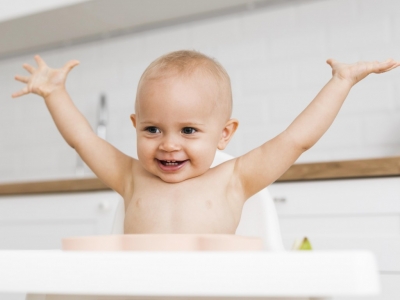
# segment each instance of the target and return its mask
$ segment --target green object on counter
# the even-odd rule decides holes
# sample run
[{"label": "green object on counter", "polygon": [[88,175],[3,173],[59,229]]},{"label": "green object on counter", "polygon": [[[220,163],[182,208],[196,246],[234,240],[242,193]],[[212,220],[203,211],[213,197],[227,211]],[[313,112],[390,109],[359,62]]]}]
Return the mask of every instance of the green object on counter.
[{"label": "green object on counter", "polygon": [[302,242],[300,247],[299,250],[312,250],[311,244],[307,238],[308,237],[305,237]]},{"label": "green object on counter", "polygon": [[292,250],[312,250],[312,247],[310,242],[307,237],[305,237],[301,240],[299,240],[295,241],[294,246],[293,244]]}]

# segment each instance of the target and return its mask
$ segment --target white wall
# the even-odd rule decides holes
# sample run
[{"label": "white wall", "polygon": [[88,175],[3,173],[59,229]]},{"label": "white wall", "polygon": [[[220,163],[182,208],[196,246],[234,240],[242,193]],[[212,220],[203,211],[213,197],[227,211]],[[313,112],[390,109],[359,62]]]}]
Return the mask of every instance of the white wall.
[{"label": "white wall", "polygon": [[[40,53],[51,66],[60,67],[69,59],[79,59],[82,64],[70,73],[67,86],[77,106],[95,127],[97,107],[100,93],[105,92],[109,99],[110,118],[108,130],[109,141],[127,154],[135,156],[135,133],[130,121],[138,78],[149,63],[166,52],[181,49],[196,49],[216,58],[226,67],[232,79],[234,100],[234,116],[240,120],[240,128],[226,151],[232,154],[240,155],[273,137],[287,127],[297,114],[301,112],[330,78],[330,68],[325,62],[329,56],[345,62],[354,62],[358,60],[383,60],[390,57],[399,59],[400,35],[400,0],[329,0],[290,5],[277,6],[164,28],[112,39]],[[31,95],[13,100],[9,95],[23,86],[12,79],[15,74],[25,72],[20,65],[25,62],[34,63],[32,55],[0,61],[0,182],[75,176],[76,155],[63,140],[57,131],[41,98]],[[381,75],[372,75],[354,87],[332,127],[320,141],[300,158],[298,162],[324,161],[400,155],[400,69]]]}]

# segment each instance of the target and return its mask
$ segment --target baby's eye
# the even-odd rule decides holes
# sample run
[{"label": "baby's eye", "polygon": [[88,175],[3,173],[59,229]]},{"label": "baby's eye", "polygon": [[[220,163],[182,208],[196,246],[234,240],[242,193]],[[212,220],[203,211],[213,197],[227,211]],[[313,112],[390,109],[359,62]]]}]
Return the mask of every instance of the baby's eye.
[{"label": "baby's eye", "polygon": [[182,129],[182,133],[185,134],[192,134],[196,132],[196,129],[191,127],[185,127]]},{"label": "baby's eye", "polygon": [[153,134],[160,133],[160,131],[157,127],[151,126],[149,128],[148,126],[145,130],[148,132]]}]

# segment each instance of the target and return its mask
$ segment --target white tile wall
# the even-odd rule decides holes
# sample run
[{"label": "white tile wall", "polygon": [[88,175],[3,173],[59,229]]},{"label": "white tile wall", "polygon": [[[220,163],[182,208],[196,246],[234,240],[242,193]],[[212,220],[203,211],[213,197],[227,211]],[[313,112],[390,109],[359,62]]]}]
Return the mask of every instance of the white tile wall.
[{"label": "white tile wall", "polygon": [[[232,79],[234,100],[234,116],[240,120],[239,130],[226,151],[234,155],[240,155],[261,144],[286,128],[314,97],[331,76],[330,67],[324,62],[330,57],[347,62],[361,60],[381,60],[391,57],[399,59],[400,39],[400,0],[323,0],[278,5],[124,36],[40,53],[51,66],[59,67],[72,58],[82,62],[69,76],[67,86],[74,101],[94,128],[96,124],[97,106],[101,92],[108,96],[109,117],[108,141],[129,155],[135,155],[135,133],[129,119],[133,106],[138,80],[149,63],[160,55],[177,49],[195,49],[216,58],[226,67]],[[0,61],[0,182],[75,176],[76,155],[62,139],[57,131],[43,102],[39,97],[32,95],[13,100],[9,95],[23,86],[12,79],[15,74],[24,72],[20,65],[25,62],[33,63],[33,54]],[[390,73],[370,76],[352,90],[337,119],[322,139],[298,160],[302,162],[334,160],[400,155],[400,69]]]}]

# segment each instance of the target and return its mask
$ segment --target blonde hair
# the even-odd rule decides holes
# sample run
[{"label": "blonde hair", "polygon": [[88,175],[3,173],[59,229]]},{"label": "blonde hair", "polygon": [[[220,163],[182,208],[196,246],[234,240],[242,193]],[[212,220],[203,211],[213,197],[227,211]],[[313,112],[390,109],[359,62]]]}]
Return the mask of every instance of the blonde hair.
[{"label": "blonde hair", "polygon": [[199,52],[191,50],[180,50],[163,55],[152,62],[143,73],[139,81],[138,90],[139,91],[141,84],[144,80],[151,80],[163,78],[167,76],[174,75],[184,76],[191,75],[198,72],[214,77],[221,92],[222,97],[227,99],[218,99],[216,105],[223,106],[228,118],[231,116],[232,110],[232,96],[230,79],[228,74],[222,65],[214,59],[207,56]]}]

